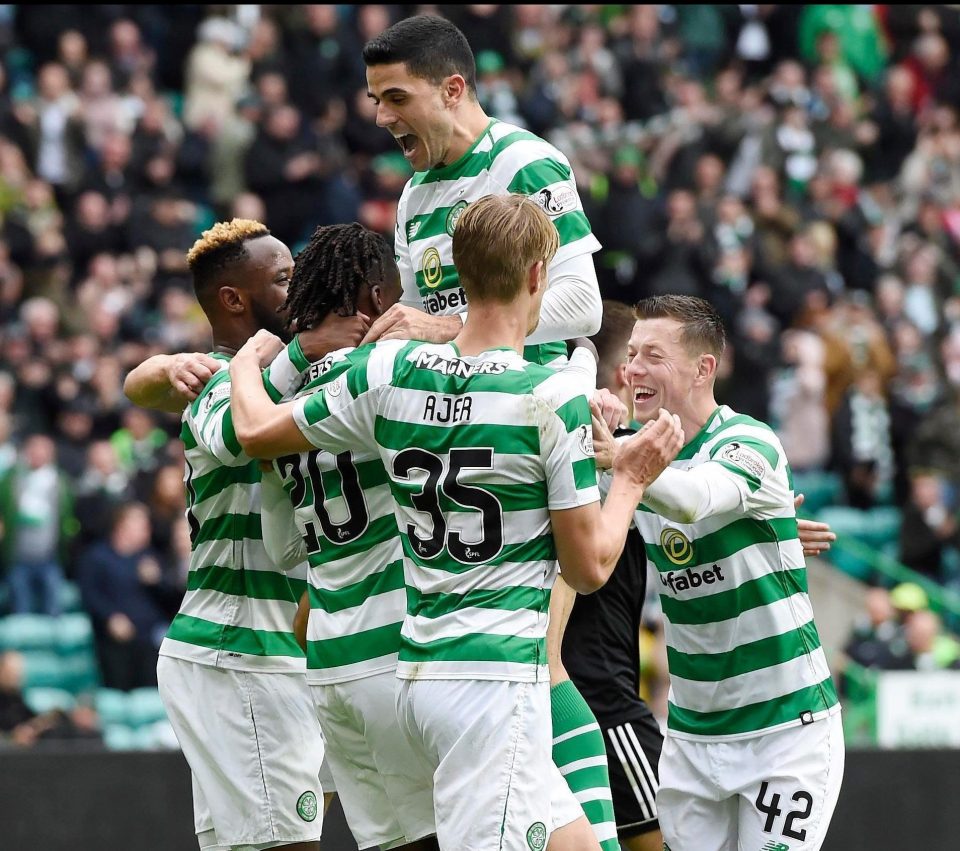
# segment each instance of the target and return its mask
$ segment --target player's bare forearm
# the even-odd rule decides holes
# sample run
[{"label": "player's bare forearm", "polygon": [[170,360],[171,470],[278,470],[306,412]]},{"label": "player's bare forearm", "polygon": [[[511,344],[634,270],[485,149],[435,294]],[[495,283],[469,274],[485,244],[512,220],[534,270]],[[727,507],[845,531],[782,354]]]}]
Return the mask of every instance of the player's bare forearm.
[{"label": "player's bare forearm", "polygon": [[633,515],[643,495],[643,487],[623,476],[615,476],[609,492],[602,508],[599,502],[584,506],[551,512],[551,523],[562,574],[568,585],[581,594],[593,593],[605,584],[616,565],[622,551],[627,532],[633,520]]},{"label": "player's bare forearm", "polygon": [[237,439],[245,453],[252,458],[272,459],[287,454],[308,450],[313,447],[302,435],[293,418],[293,407],[291,403],[275,405],[263,387],[259,355],[255,344],[256,336],[241,348],[230,364],[231,384],[231,411]]},{"label": "player's bare forearm", "polygon": [[130,372],[124,383],[124,394],[133,402],[142,407],[174,413],[181,413],[186,406],[196,399],[212,376],[220,369],[220,363],[209,355],[202,353],[184,353],[173,355],[155,355]]},{"label": "player's bare forearm", "polygon": [[140,407],[174,413],[180,413],[191,400],[186,394],[176,393],[168,378],[168,369],[173,356],[167,355],[157,355],[150,358],[130,372],[125,379],[123,389],[125,396],[132,402]]}]

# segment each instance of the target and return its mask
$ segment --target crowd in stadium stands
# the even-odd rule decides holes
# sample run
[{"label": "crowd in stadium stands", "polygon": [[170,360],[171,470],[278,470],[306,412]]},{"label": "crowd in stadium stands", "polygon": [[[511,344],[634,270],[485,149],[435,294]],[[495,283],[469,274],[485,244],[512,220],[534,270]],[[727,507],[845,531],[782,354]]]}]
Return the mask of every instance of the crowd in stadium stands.
[{"label": "crowd in stadium stands", "polygon": [[960,574],[960,59],[960,10],[946,6],[479,5],[475,6],[42,6],[17,3],[0,10],[0,611],[58,614],[65,579],[79,587],[81,604],[92,619],[103,685],[126,689],[153,683],[156,648],[185,585],[189,542],[182,485],[183,459],[176,417],[156,417],[127,403],[120,388],[125,374],[153,352],[206,350],[208,329],[193,297],[184,254],[203,229],[232,215],[262,220],[296,252],[317,225],[357,220],[392,238],[396,202],[409,170],[390,135],[376,127],[360,54],[363,43],[402,15],[433,11],[448,15],[466,33],[477,57],[479,98],[487,112],[540,133],[570,157],[587,214],[604,249],[594,256],[604,298],[633,302],[648,294],[671,292],[701,295],[720,308],[733,338],[719,388],[720,401],[776,425],[796,474],[831,471],[842,483],[839,500],[859,510],[891,505],[901,512],[898,558],[927,577],[949,584]]}]

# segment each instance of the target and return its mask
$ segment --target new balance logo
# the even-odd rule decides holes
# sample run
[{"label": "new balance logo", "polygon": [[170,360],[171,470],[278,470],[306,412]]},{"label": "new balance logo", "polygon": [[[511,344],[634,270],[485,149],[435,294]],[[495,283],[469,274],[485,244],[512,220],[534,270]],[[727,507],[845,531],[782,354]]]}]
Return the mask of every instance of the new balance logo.
[{"label": "new balance logo", "polygon": [[412,240],[418,232],[421,226],[423,220],[417,220],[409,223],[408,226],[407,239]]},{"label": "new balance logo", "polygon": [[760,850],[761,851],[791,851],[787,844],[776,842],[775,840],[771,840],[764,844]]}]

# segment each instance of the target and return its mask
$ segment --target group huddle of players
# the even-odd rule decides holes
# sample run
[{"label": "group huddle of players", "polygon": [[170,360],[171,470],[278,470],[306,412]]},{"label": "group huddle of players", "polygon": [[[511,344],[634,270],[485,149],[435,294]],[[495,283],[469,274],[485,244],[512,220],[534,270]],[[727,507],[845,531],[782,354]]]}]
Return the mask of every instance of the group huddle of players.
[{"label": "group huddle of players", "polygon": [[[335,788],[359,848],[526,849],[805,849],[820,848],[839,792],[844,758],[839,707],[807,597],[803,553],[825,545],[826,532],[808,523],[801,544],[790,472],[777,437],[766,425],[716,404],[712,390],[725,333],[714,309],[698,299],[668,296],[643,300],[634,311],[601,307],[592,257],[597,248],[566,158],[542,138],[486,116],[476,100],[473,57],[464,35],[443,18],[420,16],[397,23],[365,46],[369,95],[415,171],[399,202],[395,248],[357,224],[321,227],[297,258],[260,223],[240,219],[216,224],[187,253],[196,293],[214,334],[211,354],[154,357],[129,375],[124,390],[137,403],[181,413],[192,551],[187,592],[160,650],[158,679],[165,706],[192,772],[196,830],[201,849],[317,849],[325,796]],[[667,739],[637,694],[637,636],[649,560],[659,578],[671,681]]]}]

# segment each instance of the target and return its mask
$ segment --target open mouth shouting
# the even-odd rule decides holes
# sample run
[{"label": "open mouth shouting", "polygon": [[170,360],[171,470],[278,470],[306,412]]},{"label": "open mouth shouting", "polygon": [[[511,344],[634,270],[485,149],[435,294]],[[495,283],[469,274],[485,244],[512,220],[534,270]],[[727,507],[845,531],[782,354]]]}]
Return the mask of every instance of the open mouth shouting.
[{"label": "open mouth shouting", "polygon": [[419,142],[418,137],[412,134],[406,134],[394,137],[400,146],[404,156],[409,161],[411,161],[416,152]]}]

